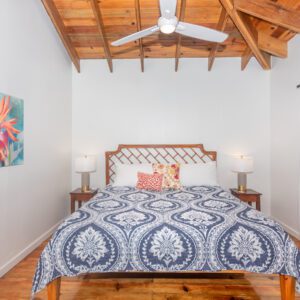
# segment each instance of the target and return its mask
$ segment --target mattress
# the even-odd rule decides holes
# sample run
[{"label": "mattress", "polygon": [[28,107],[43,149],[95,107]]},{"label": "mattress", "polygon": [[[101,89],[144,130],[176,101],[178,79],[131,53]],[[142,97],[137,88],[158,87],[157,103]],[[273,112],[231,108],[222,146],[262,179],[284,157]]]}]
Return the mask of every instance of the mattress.
[{"label": "mattress", "polygon": [[121,272],[172,272],[201,271],[214,272],[224,270],[238,270],[268,274],[285,274],[300,279],[300,252],[288,235],[278,223],[234,197],[219,186],[199,186],[185,187],[178,191],[151,192],[138,190],[132,187],[116,187],[108,186],[80,209],[67,218],[59,227],[41,254],[33,281],[32,294],[36,293],[53,280],[62,276],[75,276],[88,273]]}]

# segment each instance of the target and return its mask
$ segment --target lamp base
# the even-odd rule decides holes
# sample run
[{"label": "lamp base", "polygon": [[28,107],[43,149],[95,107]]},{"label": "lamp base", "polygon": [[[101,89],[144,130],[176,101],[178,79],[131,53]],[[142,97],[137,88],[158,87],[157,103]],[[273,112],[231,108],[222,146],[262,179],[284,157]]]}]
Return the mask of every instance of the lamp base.
[{"label": "lamp base", "polygon": [[81,174],[81,192],[86,193],[90,192],[91,191],[90,188],[90,174],[87,172]]},{"label": "lamp base", "polygon": [[243,193],[245,193],[247,190],[247,174],[245,173],[238,173],[238,192]]}]

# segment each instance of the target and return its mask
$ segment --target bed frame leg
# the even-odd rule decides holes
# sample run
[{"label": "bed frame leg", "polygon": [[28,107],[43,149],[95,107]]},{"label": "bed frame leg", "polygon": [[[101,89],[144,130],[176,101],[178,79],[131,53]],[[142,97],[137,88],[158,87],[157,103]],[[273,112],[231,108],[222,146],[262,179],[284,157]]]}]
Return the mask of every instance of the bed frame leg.
[{"label": "bed frame leg", "polygon": [[280,277],[281,298],[283,300],[295,300],[295,278],[287,275],[279,275]]},{"label": "bed frame leg", "polygon": [[60,277],[50,282],[47,286],[47,290],[48,300],[59,300],[60,293],[60,289],[61,279]]}]

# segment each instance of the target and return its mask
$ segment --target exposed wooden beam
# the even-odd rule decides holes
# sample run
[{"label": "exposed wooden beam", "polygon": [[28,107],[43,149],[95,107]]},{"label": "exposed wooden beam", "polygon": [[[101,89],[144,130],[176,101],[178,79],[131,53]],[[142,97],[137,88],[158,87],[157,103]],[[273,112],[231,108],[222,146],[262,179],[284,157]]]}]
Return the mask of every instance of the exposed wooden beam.
[{"label": "exposed wooden beam", "polygon": [[103,43],[103,45],[105,56],[107,60],[110,71],[111,72],[113,72],[112,58],[109,46],[107,40],[105,32],[104,27],[102,16],[101,14],[99,5],[97,0],[90,0],[91,6],[95,17],[98,30],[98,31]]},{"label": "exposed wooden beam", "polygon": [[257,38],[257,34],[256,30],[251,23],[248,17],[241,12],[234,9],[233,4],[231,0],[219,0],[232,20],[233,22],[240,32],[254,55],[264,70],[269,70],[271,67],[271,62],[270,55],[260,50],[258,46]]},{"label": "exposed wooden beam", "polygon": [[283,27],[296,32],[300,32],[300,15],[299,11],[293,10],[282,5],[281,4],[271,0],[234,0],[234,7],[238,10],[269,22]]},{"label": "exposed wooden beam", "polygon": [[[176,46],[175,61],[175,70],[177,73],[179,65],[180,51],[181,45],[182,35],[178,34],[177,42]],[[179,17],[179,21],[183,21],[184,19],[186,4],[186,0],[181,0],[181,4]]]},{"label": "exposed wooden beam", "polygon": [[[224,31],[228,19],[228,15],[225,9],[222,7],[221,13],[219,19],[216,29],[220,31]],[[214,43],[211,50],[210,51],[208,59],[208,70],[211,71],[215,58],[219,45],[218,43]]]},{"label": "exposed wooden beam", "polygon": [[279,38],[281,39],[285,39],[283,40],[288,41],[294,37],[297,33],[291,31],[285,30],[287,31],[282,32],[282,34],[280,34]]},{"label": "exposed wooden beam", "polygon": [[266,34],[261,31],[258,31],[258,45],[260,49],[271,54],[282,58],[286,58],[288,54],[288,51],[287,42],[278,39]]},{"label": "exposed wooden beam", "polygon": [[[140,31],[141,29],[141,17],[140,6],[140,2],[139,0],[135,0],[135,9],[136,17],[137,31]],[[144,52],[142,40],[143,39],[139,39],[140,58],[141,66],[141,71],[144,72]]]},{"label": "exposed wooden beam", "polygon": [[45,8],[55,27],[67,51],[70,57],[70,58],[78,72],[80,72],[80,60],[78,55],[72,44],[72,43],[67,33],[66,34],[66,29],[64,24],[54,3],[53,0],[42,0],[42,2]]},{"label": "exposed wooden beam", "polygon": [[242,72],[247,66],[252,56],[252,52],[250,48],[248,47],[247,47],[243,54],[241,58],[241,68]]}]

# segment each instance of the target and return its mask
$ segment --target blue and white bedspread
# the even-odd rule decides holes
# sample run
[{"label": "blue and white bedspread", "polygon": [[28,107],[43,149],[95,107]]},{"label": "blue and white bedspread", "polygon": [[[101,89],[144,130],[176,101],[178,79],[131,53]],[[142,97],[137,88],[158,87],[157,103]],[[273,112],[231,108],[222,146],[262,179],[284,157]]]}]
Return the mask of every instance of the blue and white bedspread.
[{"label": "blue and white bedspread", "polygon": [[285,274],[300,278],[300,253],[293,242],[279,224],[243,203],[218,186],[202,186],[188,187],[178,191],[169,191],[160,193],[140,191],[130,187],[108,187],[98,194],[94,198],[62,223],[42,253],[37,267],[32,290],[33,294],[42,289],[55,278],[62,276],[75,276],[86,273],[119,272],[139,271],[152,272],[202,271],[239,270],[262,273]]}]

